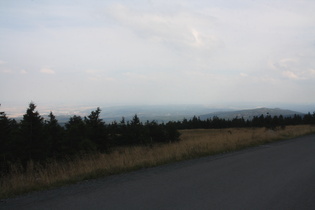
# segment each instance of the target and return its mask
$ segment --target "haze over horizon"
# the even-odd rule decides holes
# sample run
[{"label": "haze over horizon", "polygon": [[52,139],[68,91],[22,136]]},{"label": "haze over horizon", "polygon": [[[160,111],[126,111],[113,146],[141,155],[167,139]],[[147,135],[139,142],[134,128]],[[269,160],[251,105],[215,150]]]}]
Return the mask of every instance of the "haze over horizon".
[{"label": "haze over horizon", "polygon": [[29,102],[33,101],[40,107],[123,105],[138,104],[150,105],[159,104],[206,104],[216,106],[242,106],[246,108],[261,106],[288,108],[296,106],[309,106],[315,104],[315,0],[269,0],[185,1],[143,1],[103,1],[95,0],[87,1],[59,0],[55,1],[17,0],[15,1],[0,1],[0,81],[1,109],[23,106],[25,110]]}]

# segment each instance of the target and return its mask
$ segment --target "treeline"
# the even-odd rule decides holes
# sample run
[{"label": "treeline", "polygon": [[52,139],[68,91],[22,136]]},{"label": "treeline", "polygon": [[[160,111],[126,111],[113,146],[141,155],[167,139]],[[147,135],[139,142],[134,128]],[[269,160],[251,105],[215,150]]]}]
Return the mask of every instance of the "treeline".
[{"label": "treeline", "polygon": [[315,124],[315,111],[313,114],[309,113],[303,116],[299,115],[296,115],[284,117],[282,115],[278,116],[263,115],[253,117],[250,121],[249,119],[245,120],[243,117],[239,118],[237,117],[231,120],[223,119],[216,117],[210,118],[205,120],[201,120],[200,118],[195,116],[190,120],[185,119],[182,121],[172,122],[173,127],[177,129],[219,129],[223,128],[254,127],[265,127],[268,129],[285,128],[285,126],[290,125],[313,124]]},{"label": "treeline", "polygon": [[222,119],[215,117],[206,120],[202,120],[195,116],[191,119],[185,119],[181,121],[164,123],[160,124],[154,121],[142,123],[136,114],[131,121],[125,121],[124,117],[120,122],[113,122],[107,125],[100,117],[101,110],[98,108],[90,113],[87,117],[73,115],[64,126],[61,126],[51,111],[46,121],[36,110],[36,105],[31,102],[23,117],[20,123],[13,119],[8,118],[4,112],[0,112],[0,169],[4,170],[9,163],[19,161],[24,167],[28,160],[38,161],[43,163],[50,158],[62,159],[82,153],[86,153],[97,152],[106,153],[110,152],[112,148],[119,146],[146,145],[151,146],[156,143],[162,143],[179,141],[180,134],[178,129],[216,129],[238,127],[265,127],[269,129],[275,129],[279,127],[283,129],[288,125],[311,124],[315,124],[315,113],[302,116],[296,115],[288,117],[264,115],[256,116],[249,120],[242,118],[235,118],[231,120]]},{"label": "treeline", "polygon": [[119,122],[114,122],[110,124],[106,124],[100,117],[101,110],[98,108],[86,117],[76,116],[71,117],[64,127],[60,126],[55,116],[51,112],[46,120],[35,110],[37,105],[31,102],[20,123],[13,119],[9,119],[4,112],[0,112],[0,161],[2,171],[8,163],[19,161],[23,166],[30,160],[38,161],[44,163],[44,161],[50,158],[62,159],[66,157],[70,157],[79,153],[102,152],[110,152],[111,148],[119,146],[130,145],[151,145],[155,143],[161,143],[178,141],[180,135],[176,128],[171,123],[165,124],[159,124],[154,121],[150,122],[142,123],[136,114],[131,121],[125,122],[124,118]]}]

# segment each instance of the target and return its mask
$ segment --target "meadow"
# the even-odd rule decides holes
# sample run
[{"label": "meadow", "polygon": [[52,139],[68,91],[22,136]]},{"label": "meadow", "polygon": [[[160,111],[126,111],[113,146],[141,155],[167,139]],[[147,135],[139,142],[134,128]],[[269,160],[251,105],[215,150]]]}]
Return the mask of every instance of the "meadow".
[{"label": "meadow", "polygon": [[287,126],[283,129],[280,128],[272,130],[264,128],[239,128],[217,129],[202,129],[180,130],[181,136],[179,142],[172,142],[165,144],[156,144],[149,146],[143,146],[119,147],[113,148],[111,152],[106,154],[102,153],[92,154],[81,154],[63,161],[49,160],[44,166],[32,161],[28,162],[26,170],[22,170],[22,166],[17,163],[11,165],[9,173],[0,177],[0,198],[7,198],[33,191],[47,189],[75,183],[85,180],[98,178],[110,175],[122,173],[143,168],[152,167],[168,163],[206,156],[234,151],[252,146],[255,146],[281,140],[289,139],[306,134],[315,133],[315,125],[297,125],[295,126]]}]

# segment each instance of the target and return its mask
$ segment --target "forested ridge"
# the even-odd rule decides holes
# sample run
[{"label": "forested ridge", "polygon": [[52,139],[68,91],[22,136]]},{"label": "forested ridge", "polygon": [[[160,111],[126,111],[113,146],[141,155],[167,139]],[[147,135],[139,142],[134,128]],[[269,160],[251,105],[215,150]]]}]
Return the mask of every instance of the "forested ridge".
[{"label": "forested ridge", "polygon": [[201,120],[196,116],[189,120],[185,119],[181,121],[172,121],[160,124],[154,121],[142,123],[136,114],[131,121],[126,121],[123,117],[120,122],[113,122],[107,125],[100,117],[101,109],[98,108],[87,116],[83,117],[75,115],[71,117],[65,126],[61,126],[52,112],[51,112],[46,120],[39,114],[34,103],[30,103],[22,120],[18,122],[14,119],[8,118],[5,112],[0,112],[0,168],[4,173],[12,162],[20,162],[23,167],[30,160],[45,164],[45,161],[53,158],[62,160],[80,154],[97,152],[106,153],[110,153],[113,148],[120,146],[128,146],[141,145],[152,146],[158,143],[166,143],[180,141],[180,136],[179,129],[208,129],[213,128],[217,129],[235,127],[265,127],[269,129],[275,129],[279,128],[284,129],[286,125],[315,124],[315,112],[312,114],[309,113],[303,116],[297,115],[290,117],[263,115],[254,117],[250,120],[245,120],[242,118],[235,118],[231,120],[227,120],[216,117],[205,120]]},{"label": "forested ridge", "polygon": [[255,116],[251,119],[246,120],[241,117],[237,117],[231,120],[227,119],[222,119],[215,116],[211,118],[205,120],[201,120],[200,118],[195,116],[191,119],[185,119],[182,121],[172,122],[173,126],[179,129],[207,129],[211,128],[215,129],[228,128],[237,128],[244,127],[242,128],[251,127],[266,127],[266,129],[275,129],[280,128],[284,129],[288,125],[294,125],[311,124],[315,125],[315,111],[313,114],[309,113],[302,116],[295,114],[292,116],[287,116],[285,117],[281,115],[277,116],[272,116],[267,113],[266,115],[261,114],[260,116]]}]

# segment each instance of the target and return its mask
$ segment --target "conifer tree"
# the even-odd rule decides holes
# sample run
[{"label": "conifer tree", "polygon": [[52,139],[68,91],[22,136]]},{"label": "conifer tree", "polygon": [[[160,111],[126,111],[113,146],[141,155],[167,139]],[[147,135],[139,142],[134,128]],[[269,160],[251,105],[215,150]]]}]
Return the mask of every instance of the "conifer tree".
[{"label": "conifer tree", "polygon": [[77,116],[75,114],[72,118],[71,116],[69,120],[65,125],[66,129],[66,138],[65,147],[67,154],[74,154],[79,152],[79,151],[87,149],[88,148],[84,148],[84,143],[86,140],[86,127],[84,122],[81,116]]},{"label": "conifer tree", "polygon": [[58,121],[52,112],[50,112],[49,116],[48,114],[48,119],[49,120],[45,121],[45,137],[46,139],[47,137],[50,148],[50,155],[56,157],[58,157],[63,151],[64,135],[63,137],[64,131],[64,129],[59,125]]},{"label": "conifer tree", "polygon": [[128,137],[131,144],[145,144],[150,141],[150,139],[148,135],[148,131],[145,129],[136,113],[135,115],[131,121],[129,126],[128,129]]},{"label": "conifer tree", "polygon": [[[6,116],[5,112],[0,112],[0,165],[4,164],[9,158],[10,160],[10,149],[11,151],[10,144],[11,132],[11,120]],[[1,103],[0,105],[1,107]]]},{"label": "conifer tree", "polygon": [[109,145],[106,131],[105,124],[101,118],[100,117],[101,110],[98,106],[97,108],[94,112],[93,110],[90,115],[83,120],[85,121],[87,128],[87,136],[97,147],[101,152],[108,150]]},{"label": "conifer tree", "polygon": [[47,151],[49,147],[43,135],[44,120],[36,110],[35,112],[36,106],[33,102],[31,102],[26,112],[23,116],[23,118],[20,124],[20,139],[19,137],[20,144],[19,146],[21,150],[21,156],[23,162],[29,159],[42,160],[47,155]]}]

